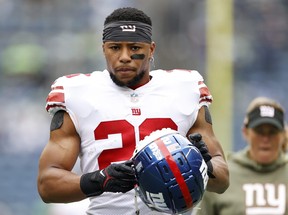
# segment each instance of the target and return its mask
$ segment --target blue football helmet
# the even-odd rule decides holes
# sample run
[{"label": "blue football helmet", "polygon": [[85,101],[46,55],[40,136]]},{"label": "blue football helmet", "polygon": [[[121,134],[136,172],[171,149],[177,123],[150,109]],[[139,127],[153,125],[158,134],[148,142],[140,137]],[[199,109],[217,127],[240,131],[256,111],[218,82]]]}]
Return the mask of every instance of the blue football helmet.
[{"label": "blue football helmet", "polygon": [[142,201],[150,208],[157,211],[173,214],[180,214],[189,211],[199,203],[205,191],[208,180],[207,170],[207,166],[201,154],[197,148],[191,144],[187,138],[181,135],[177,131],[166,128],[164,129],[153,132],[138,144],[132,158],[135,166],[136,177],[138,181],[138,187],[136,188]]}]

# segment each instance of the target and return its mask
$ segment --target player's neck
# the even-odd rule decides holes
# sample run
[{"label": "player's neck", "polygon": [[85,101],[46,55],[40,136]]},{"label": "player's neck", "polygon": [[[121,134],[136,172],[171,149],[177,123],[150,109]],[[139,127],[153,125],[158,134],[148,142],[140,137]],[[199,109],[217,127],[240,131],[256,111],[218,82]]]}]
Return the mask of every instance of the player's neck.
[{"label": "player's neck", "polygon": [[148,83],[149,83],[152,78],[153,77],[149,75],[149,78],[145,80],[145,81],[133,86],[130,86],[129,88],[134,90]]}]

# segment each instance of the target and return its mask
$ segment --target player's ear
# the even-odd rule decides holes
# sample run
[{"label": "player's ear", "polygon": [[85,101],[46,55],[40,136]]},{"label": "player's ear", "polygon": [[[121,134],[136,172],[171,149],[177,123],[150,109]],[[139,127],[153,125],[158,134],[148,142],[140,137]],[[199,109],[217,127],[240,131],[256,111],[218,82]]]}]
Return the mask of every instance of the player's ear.
[{"label": "player's ear", "polygon": [[150,54],[149,58],[153,58],[154,53],[156,46],[155,42],[152,41],[150,45]]}]

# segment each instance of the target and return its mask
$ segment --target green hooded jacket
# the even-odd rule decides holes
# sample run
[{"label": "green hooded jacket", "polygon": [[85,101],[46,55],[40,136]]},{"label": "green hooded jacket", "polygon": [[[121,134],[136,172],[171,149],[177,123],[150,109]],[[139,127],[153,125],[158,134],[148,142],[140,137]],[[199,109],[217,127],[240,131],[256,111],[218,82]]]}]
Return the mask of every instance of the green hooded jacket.
[{"label": "green hooded jacket", "polygon": [[230,175],[230,187],[222,194],[218,194],[210,192],[206,192],[200,204],[194,210],[193,214],[202,215],[288,215],[288,160],[284,153],[280,156],[278,160],[269,165],[260,165],[248,158],[248,146],[246,148],[236,153],[228,155],[227,159]]}]

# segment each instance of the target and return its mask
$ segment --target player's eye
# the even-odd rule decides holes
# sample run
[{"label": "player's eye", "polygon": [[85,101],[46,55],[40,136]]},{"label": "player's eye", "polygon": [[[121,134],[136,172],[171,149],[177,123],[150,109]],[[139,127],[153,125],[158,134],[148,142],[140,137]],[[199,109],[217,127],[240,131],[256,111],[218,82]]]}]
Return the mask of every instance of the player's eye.
[{"label": "player's eye", "polygon": [[132,46],[131,49],[133,51],[137,51],[141,49],[141,47],[137,46]]},{"label": "player's eye", "polygon": [[109,48],[113,50],[119,50],[120,48],[120,46],[116,45],[111,45]]}]

